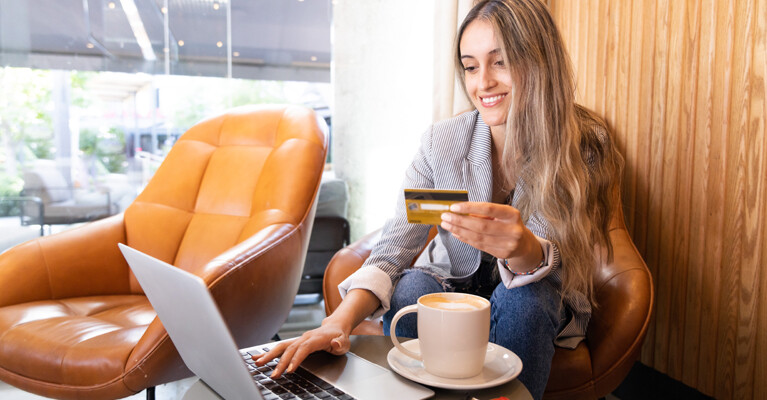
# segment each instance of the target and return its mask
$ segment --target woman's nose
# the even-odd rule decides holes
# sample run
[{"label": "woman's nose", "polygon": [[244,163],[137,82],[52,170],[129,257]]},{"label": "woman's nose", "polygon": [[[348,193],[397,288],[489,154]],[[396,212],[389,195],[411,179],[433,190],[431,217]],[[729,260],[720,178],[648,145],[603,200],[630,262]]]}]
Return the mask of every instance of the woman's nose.
[{"label": "woman's nose", "polygon": [[494,87],[496,83],[493,72],[486,68],[483,68],[480,72],[480,79],[479,83],[480,89],[485,90]]}]

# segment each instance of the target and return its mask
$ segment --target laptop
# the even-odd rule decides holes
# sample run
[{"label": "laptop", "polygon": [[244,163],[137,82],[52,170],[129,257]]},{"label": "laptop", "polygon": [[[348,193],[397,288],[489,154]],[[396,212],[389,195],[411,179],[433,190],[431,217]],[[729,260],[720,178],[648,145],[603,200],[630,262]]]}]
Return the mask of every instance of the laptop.
[{"label": "laptop", "polygon": [[[296,393],[299,389],[292,389],[287,393],[273,385],[285,383],[270,382],[269,372],[254,366],[249,356],[268,351],[275,343],[268,343],[239,351],[214,300],[202,279],[123,244],[119,244],[120,249],[186,365],[194,373],[216,394],[225,400],[292,398],[290,393]],[[405,379],[389,370],[350,353],[340,356],[321,352],[310,355],[302,364],[300,371],[290,375],[288,381],[308,381],[306,390],[293,398],[383,399],[424,399],[435,395],[432,390]]]}]

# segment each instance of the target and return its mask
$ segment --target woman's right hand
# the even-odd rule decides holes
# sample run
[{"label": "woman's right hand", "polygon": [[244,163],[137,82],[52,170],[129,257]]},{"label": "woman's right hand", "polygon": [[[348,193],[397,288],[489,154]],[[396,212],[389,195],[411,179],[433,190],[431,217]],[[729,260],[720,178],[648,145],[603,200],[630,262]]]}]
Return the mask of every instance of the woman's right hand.
[{"label": "woman's right hand", "polygon": [[259,356],[253,356],[257,366],[261,366],[280,356],[280,360],[271,375],[272,378],[278,378],[285,372],[290,373],[294,372],[307,356],[314,352],[323,350],[335,355],[341,355],[346,353],[350,347],[350,342],[348,333],[338,325],[326,319],[320,327],[306,332],[300,337],[290,341],[281,342],[272,348],[270,351]]},{"label": "woman's right hand", "polygon": [[335,355],[342,355],[350,349],[350,341],[349,336],[353,328],[357,326],[365,317],[373,313],[380,305],[378,298],[370,291],[363,289],[353,289],[348,292],[343,300],[333,314],[324,319],[320,327],[306,332],[299,338],[289,341],[280,342],[268,352],[258,356],[252,356],[257,365],[262,366],[275,358],[281,357],[271,376],[273,378],[279,378],[284,372],[293,373],[303,361],[310,353],[323,350]]}]

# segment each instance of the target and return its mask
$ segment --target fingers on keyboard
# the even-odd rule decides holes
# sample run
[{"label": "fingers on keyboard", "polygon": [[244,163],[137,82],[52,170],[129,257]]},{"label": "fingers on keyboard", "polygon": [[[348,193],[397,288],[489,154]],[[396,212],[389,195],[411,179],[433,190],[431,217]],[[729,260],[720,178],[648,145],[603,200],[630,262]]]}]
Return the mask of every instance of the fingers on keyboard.
[{"label": "fingers on keyboard", "polygon": [[279,359],[274,359],[260,366],[252,360],[252,355],[248,353],[243,353],[243,357],[254,380],[266,400],[304,399],[341,400],[353,400],[354,398],[331,384],[302,367],[298,367],[294,373],[286,373],[277,378],[269,377],[279,365]]}]

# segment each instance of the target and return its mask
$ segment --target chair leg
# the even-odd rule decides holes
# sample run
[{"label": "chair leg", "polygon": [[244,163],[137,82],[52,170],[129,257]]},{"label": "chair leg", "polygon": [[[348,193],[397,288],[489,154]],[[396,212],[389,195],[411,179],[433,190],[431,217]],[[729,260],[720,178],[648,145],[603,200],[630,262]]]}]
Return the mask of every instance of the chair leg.
[{"label": "chair leg", "polygon": [[147,388],[146,389],[146,400],[155,400],[155,387],[149,387]]}]

